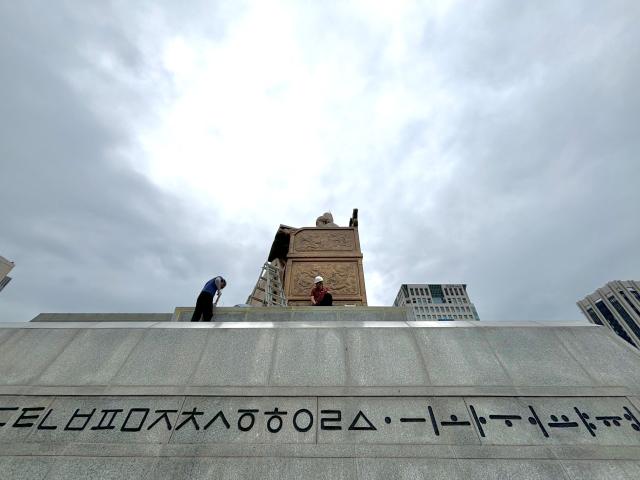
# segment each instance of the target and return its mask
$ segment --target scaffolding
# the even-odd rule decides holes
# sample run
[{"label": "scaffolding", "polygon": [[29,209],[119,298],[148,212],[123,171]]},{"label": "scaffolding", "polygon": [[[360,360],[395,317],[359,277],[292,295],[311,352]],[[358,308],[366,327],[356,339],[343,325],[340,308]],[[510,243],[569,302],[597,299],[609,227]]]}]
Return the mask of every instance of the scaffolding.
[{"label": "scaffolding", "polygon": [[279,268],[269,262],[265,262],[262,268],[257,282],[252,292],[249,296],[246,303],[255,306],[287,306],[287,300],[284,292]]}]

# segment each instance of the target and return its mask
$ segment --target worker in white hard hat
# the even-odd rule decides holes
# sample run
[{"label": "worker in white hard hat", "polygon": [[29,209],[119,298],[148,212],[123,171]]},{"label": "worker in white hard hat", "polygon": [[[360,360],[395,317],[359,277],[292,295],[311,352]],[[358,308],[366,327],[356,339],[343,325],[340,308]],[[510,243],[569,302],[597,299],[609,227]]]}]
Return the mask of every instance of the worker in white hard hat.
[{"label": "worker in white hard hat", "polygon": [[332,306],[332,296],[328,289],[324,286],[323,281],[323,277],[317,275],[314,280],[314,286],[311,291],[311,295],[310,299],[312,306]]}]

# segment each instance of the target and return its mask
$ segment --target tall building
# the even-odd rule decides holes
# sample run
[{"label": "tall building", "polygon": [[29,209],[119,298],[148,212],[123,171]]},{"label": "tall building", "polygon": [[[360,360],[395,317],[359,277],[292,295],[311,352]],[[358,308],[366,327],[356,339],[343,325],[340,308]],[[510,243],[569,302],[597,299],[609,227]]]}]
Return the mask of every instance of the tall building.
[{"label": "tall building", "polygon": [[0,257],[0,292],[8,284],[11,279],[7,274],[14,268],[14,263],[1,256]]},{"label": "tall building", "polygon": [[470,300],[467,293],[465,284],[402,284],[393,305],[408,307],[415,320],[435,320],[444,321],[467,320],[480,320],[475,307]]},{"label": "tall building", "polygon": [[576,303],[579,308],[591,323],[607,326],[623,339],[637,348],[640,347],[640,281],[612,281]]}]

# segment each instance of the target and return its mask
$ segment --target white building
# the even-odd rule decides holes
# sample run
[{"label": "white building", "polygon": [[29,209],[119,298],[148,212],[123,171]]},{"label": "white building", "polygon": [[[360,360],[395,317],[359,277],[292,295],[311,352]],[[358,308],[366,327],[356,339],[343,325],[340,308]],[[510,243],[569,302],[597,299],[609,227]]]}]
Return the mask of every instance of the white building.
[{"label": "white building", "polygon": [[583,299],[577,302],[578,307],[591,323],[608,327],[627,342],[636,347],[640,347],[640,281],[613,281],[608,283]]},{"label": "white building", "polygon": [[402,284],[394,302],[393,306],[406,306],[413,312],[414,320],[435,320],[444,321],[467,320],[480,320],[475,307],[470,300],[467,293],[465,284]]},{"label": "white building", "polygon": [[0,257],[0,292],[8,284],[11,279],[7,274],[14,268],[14,263],[1,256]]}]

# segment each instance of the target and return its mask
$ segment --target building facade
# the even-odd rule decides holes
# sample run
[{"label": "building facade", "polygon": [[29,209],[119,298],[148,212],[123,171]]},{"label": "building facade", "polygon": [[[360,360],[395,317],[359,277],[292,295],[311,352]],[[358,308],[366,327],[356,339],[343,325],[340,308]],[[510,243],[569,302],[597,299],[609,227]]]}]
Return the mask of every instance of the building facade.
[{"label": "building facade", "polygon": [[14,268],[14,263],[1,256],[0,257],[0,292],[8,284],[11,279],[7,274]]},{"label": "building facade", "polygon": [[476,308],[468,296],[465,284],[402,284],[393,305],[407,307],[415,320],[455,321],[460,320],[480,320]]},{"label": "building facade", "polygon": [[591,323],[608,327],[619,336],[636,348],[640,348],[640,281],[612,281],[576,303],[578,307]]}]

